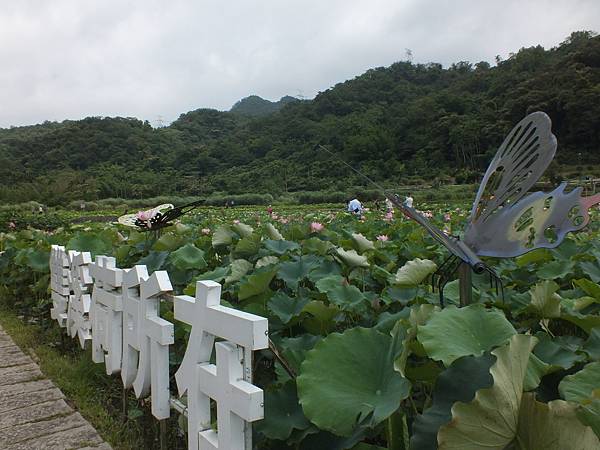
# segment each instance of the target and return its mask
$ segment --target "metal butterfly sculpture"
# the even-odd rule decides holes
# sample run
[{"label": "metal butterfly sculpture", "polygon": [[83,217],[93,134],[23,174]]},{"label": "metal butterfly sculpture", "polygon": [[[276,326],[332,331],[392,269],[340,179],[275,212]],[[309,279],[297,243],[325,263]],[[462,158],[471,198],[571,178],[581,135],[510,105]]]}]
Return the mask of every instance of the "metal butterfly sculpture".
[{"label": "metal butterfly sculpture", "polygon": [[[447,249],[451,255],[438,269],[432,281],[435,288],[436,282],[440,293],[440,301],[443,306],[443,288],[460,266],[467,264],[476,274],[487,272],[496,282],[496,289],[501,282],[494,270],[481,260],[479,256],[516,257],[537,248],[555,248],[561,243],[568,232],[580,230],[587,225],[590,219],[588,209],[593,205],[600,202],[600,194],[582,198],[580,186],[567,194],[565,181],[551,192],[527,192],[539,179],[554,157],[557,145],[556,137],[552,134],[550,118],[544,112],[534,112],[525,117],[510,131],[487,169],[477,193],[463,237],[447,235],[416,210],[404,204],[396,194],[390,193],[369,179],[383,190],[384,194],[407,216],[419,223],[430,235]],[[319,146],[331,154],[325,147]]]},{"label": "metal butterfly sculpture", "polygon": [[136,214],[127,214],[118,218],[118,223],[127,226],[136,228],[140,231],[156,231],[171,225],[173,221],[181,216],[190,212],[202,204],[205,201],[201,200],[178,207],[175,207],[171,204],[163,204],[146,211],[141,211]]}]

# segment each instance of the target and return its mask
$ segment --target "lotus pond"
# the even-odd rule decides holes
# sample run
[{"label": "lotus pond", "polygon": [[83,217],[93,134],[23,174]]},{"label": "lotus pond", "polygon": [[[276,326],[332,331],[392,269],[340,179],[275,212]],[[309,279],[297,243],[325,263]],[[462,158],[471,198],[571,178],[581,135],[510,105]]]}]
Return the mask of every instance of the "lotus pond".
[{"label": "lotus pond", "polygon": [[[223,284],[223,303],[269,318],[270,335],[285,364],[266,349],[256,356],[255,381],[265,389],[265,419],[255,426],[256,446],[266,449],[470,449],[489,448],[600,449],[600,270],[599,214],[593,211],[591,225],[581,233],[569,235],[557,250],[537,249],[518,258],[486,260],[504,280],[501,294],[490,287],[488,277],[474,275],[473,304],[458,309],[458,281],[451,281],[444,290],[445,308],[440,307],[439,294],[431,289],[430,276],[445,259],[447,253],[416,224],[404,218],[373,209],[359,219],[333,207],[277,207],[271,215],[262,207],[201,209],[158,234],[140,232],[109,223],[84,223],[47,231],[28,229],[0,235],[1,298],[27,320],[49,322],[48,259],[51,244],[116,257],[119,268],[145,263],[150,270],[167,270],[176,293],[194,294],[195,280],[213,280]],[[456,205],[421,206],[436,224],[450,233],[461,233],[468,211]],[[181,361],[190,329],[180,324],[171,357],[174,368]],[[162,313],[167,320],[174,321],[171,305],[165,302]]]}]

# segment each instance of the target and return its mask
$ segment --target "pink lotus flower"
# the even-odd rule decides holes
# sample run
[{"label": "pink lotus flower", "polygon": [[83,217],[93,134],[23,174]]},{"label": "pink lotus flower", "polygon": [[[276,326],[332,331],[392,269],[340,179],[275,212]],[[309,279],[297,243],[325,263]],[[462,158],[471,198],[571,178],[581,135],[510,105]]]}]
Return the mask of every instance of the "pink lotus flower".
[{"label": "pink lotus flower", "polygon": [[385,222],[386,221],[389,221],[393,220],[393,213],[391,212],[387,212],[384,217]]},{"label": "pink lotus flower", "polygon": [[233,219],[233,224],[238,224],[241,222],[239,220],[235,219],[234,221]]},{"label": "pink lotus flower", "polygon": [[203,228],[201,231],[202,234],[206,235],[210,235],[211,231],[209,228]]},{"label": "pink lotus flower", "polygon": [[384,242],[389,240],[389,237],[386,235],[379,235],[375,238],[379,241]]},{"label": "pink lotus flower", "polygon": [[323,230],[324,229],[324,225],[318,222],[312,222],[310,226],[311,233],[312,232],[319,232]]},{"label": "pink lotus flower", "polygon": [[444,221],[447,222],[451,221],[451,214],[449,213],[445,213],[444,216]]},{"label": "pink lotus flower", "polygon": [[157,213],[157,211],[155,210],[148,210],[144,211],[138,211],[136,214],[136,218],[142,221],[148,221],[154,217]]},{"label": "pink lotus flower", "polygon": [[12,230],[14,230],[16,228],[16,224],[12,221],[11,220],[8,224],[8,228]]}]

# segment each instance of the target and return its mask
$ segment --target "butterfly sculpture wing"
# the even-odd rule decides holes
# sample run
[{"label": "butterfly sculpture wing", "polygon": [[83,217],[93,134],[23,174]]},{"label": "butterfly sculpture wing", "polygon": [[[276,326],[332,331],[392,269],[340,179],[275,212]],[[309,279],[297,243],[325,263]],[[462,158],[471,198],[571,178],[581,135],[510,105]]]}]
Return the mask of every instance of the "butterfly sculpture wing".
[{"label": "butterfly sculpture wing", "polygon": [[174,209],[174,205],[170,204],[163,204],[146,211],[142,211],[136,214],[128,214],[118,217],[118,223],[127,226],[145,230],[153,229],[153,225],[157,224],[168,211]]},{"label": "butterfly sculpture wing", "polygon": [[548,116],[540,111],[529,115],[516,125],[503,142],[485,174],[474,203],[463,241],[479,256],[514,257],[540,247],[552,248],[558,246],[568,232],[582,229],[589,221],[588,207],[599,201],[596,197],[582,198],[580,187],[566,194],[564,182],[551,193],[537,192],[528,194],[528,190],[534,185],[554,157],[557,143],[551,131],[551,122]]}]

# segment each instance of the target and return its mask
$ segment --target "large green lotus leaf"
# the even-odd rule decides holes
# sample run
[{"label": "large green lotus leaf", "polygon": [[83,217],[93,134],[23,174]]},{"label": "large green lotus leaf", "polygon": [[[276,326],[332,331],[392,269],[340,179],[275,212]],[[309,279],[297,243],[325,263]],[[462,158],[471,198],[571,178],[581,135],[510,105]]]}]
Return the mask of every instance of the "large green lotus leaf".
[{"label": "large green lotus leaf", "polygon": [[293,318],[299,315],[302,311],[304,307],[308,302],[308,298],[302,296],[298,297],[290,297],[280,290],[268,300],[268,306],[271,312],[281,319],[284,324],[288,323]]},{"label": "large green lotus leaf", "polygon": [[523,255],[516,258],[516,263],[518,267],[523,267],[529,264],[534,263],[547,262],[552,261],[552,253],[547,249],[543,248],[539,248],[531,251]]},{"label": "large green lotus leaf", "polygon": [[195,280],[210,280],[220,282],[224,279],[229,271],[229,268],[225,267],[218,267],[211,271],[205,272],[195,277]]},{"label": "large green lotus leaf", "polygon": [[586,261],[578,263],[584,273],[596,283],[600,283],[600,268],[598,262],[591,262]]},{"label": "large green lotus leaf", "polygon": [[268,288],[271,281],[274,277],[276,272],[276,267],[268,266],[257,270],[251,275],[244,280],[241,281],[238,295],[238,299],[242,300],[264,293]]},{"label": "large green lotus leaf", "polygon": [[319,431],[316,433],[307,435],[300,443],[299,450],[347,450],[352,449],[364,439],[367,431],[363,426],[355,430],[349,437],[341,437],[325,431]]},{"label": "large green lotus leaf", "polygon": [[408,329],[405,337],[402,343],[402,350],[399,356],[394,362],[394,368],[404,376],[405,376],[404,370],[405,371],[407,359],[411,352],[411,344],[417,336],[418,326],[425,325],[435,312],[439,312],[441,308],[430,304],[424,304],[420,305],[415,305],[410,308],[410,314],[408,320],[405,324]]},{"label": "large green lotus leaf", "polygon": [[303,327],[309,332],[313,334],[325,334],[333,329],[335,326],[334,318],[340,313],[340,309],[333,305],[327,305],[322,301],[311,301],[304,307],[303,312],[309,313],[310,317],[303,320]]},{"label": "large green lotus leaf", "polygon": [[312,237],[305,240],[302,245],[305,252],[317,254],[322,256],[326,255],[333,246],[331,242],[320,239],[317,237]]},{"label": "large green lotus leaf", "polygon": [[255,255],[259,250],[261,245],[259,236],[252,236],[250,237],[244,237],[238,241],[233,252],[234,256],[240,258],[249,258]]},{"label": "large green lotus leaf", "polygon": [[271,255],[267,255],[257,260],[255,266],[257,268],[264,267],[270,265],[276,264],[279,262],[279,258],[276,256]]},{"label": "large green lotus leaf", "polygon": [[148,270],[149,274],[162,268],[169,254],[169,251],[150,251],[148,255],[140,259],[135,265],[146,265]]},{"label": "large green lotus leaf", "polygon": [[265,240],[264,243],[265,247],[272,252],[278,255],[282,255],[287,252],[296,250],[300,248],[300,245],[295,242],[291,241],[283,240]]},{"label": "large green lotus leaf", "polygon": [[374,426],[383,421],[399,408],[401,401],[409,395],[411,383],[393,369],[393,356],[397,351],[392,338],[372,329],[358,327],[347,330],[343,334],[332,333],[316,345],[314,349],[308,352],[301,368],[301,372],[297,379],[299,396],[305,415],[320,428],[342,436],[349,436],[358,425]]},{"label": "large green lotus leaf", "polygon": [[593,394],[596,389],[600,394],[600,362],[594,362],[588,364],[581,370],[571,375],[566,376],[559,384],[559,391],[562,397],[567,400],[578,403],[583,403],[590,402],[593,397]]},{"label": "large green lotus leaf", "polygon": [[283,355],[289,364],[297,374],[300,370],[301,364],[304,360],[307,352],[313,348],[314,348],[315,344],[321,340],[323,336],[317,336],[306,333],[299,336],[291,338],[282,338],[276,342]]},{"label": "large green lotus leaf", "polygon": [[542,265],[537,271],[537,275],[541,278],[546,280],[550,280],[559,278],[563,278],[572,272],[574,267],[574,263],[570,260],[555,260]]},{"label": "large green lotus leaf", "polygon": [[543,376],[561,369],[560,367],[548,364],[541,360],[533,353],[532,353],[529,360],[525,377],[523,391],[531,391],[537,388],[539,385]]},{"label": "large green lotus leaf", "polygon": [[341,270],[341,266],[335,261],[331,259],[326,258],[315,268],[309,273],[308,278],[311,282],[316,283],[321,279],[333,275],[340,275],[342,271]]},{"label": "large green lotus leaf", "polygon": [[372,241],[368,240],[366,237],[359,233],[352,233],[352,237],[353,243],[355,247],[358,251],[362,253],[368,250],[370,250],[374,249],[374,245]]},{"label": "large green lotus leaf", "polygon": [[225,283],[233,283],[238,281],[250,271],[253,267],[252,263],[244,259],[236,259],[230,264],[231,272],[225,279]]},{"label": "large green lotus leaf", "polygon": [[369,267],[369,263],[366,257],[358,254],[355,250],[349,250],[347,251],[342,248],[336,248],[336,254],[344,264],[350,267]]},{"label": "large green lotus leaf", "polygon": [[432,316],[426,325],[418,327],[417,338],[432,359],[440,360],[448,367],[456,358],[469,355],[478,356],[491,349],[506,342],[516,331],[501,311],[494,309],[487,309],[481,305],[472,305],[461,308],[450,306]]},{"label": "large green lotus leaf", "polygon": [[560,317],[561,306],[561,297],[556,292],[559,287],[555,282],[546,280],[533,286],[530,291],[531,299],[530,308],[534,313],[541,318],[556,318]]},{"label": "large green lotus leaf", "polygon": [[152,246],[152,250],[159,251],[167,251],[171,252],[180,247],[184,243],[184,238],[172,232],[167,233],[162,235]]},{"label": "large green lotus leaf", "polygon": [[313,255],[309,255],[307,256],[298,257],[294,260],[285,262],[280,264],[277,276],[287,284],[291,289],[296,290],[300,281],[307,277],[310,271],[319,265],[319,260]]},{"label": "large green lotus leaf", "polygon": [[395,277],[394,284],[404,286],[416,286],[437,270],[437,266],[432,260],[416,258],[416,259],[406,262],[397,272]]},{"label": "large green lotus leaf", "polygon": [[562,311],[561,318],[570,322],[576,325],[582,329],[589,334],[594,327],[600,327],[600,316],[591,314],[582,314],[575,311],[566,312]]},{"label": "large green lotus leaf", "polygon": [[535,355],[543,361],[548,364],[566,369],[572,367],[575,363],[584,361],[585,357],[583,354],[577,353],[578,348],[571,345],[561,337],[551,337],[546,333],[540,332],[535,335],[539,340],[534,351]]},{"label": "large green lotus leaf", "polygon": [[559,392],[564,399],[577,403],[579,406],[577,413],[581,421],[593,429],[596,435],[600,437],[600,362],[594,362],[588,364],[581,370],[571,375],[565,377],[559,384]]},{"label": "large green lotus leaf", "polygon": [[233,234],[229,225],[222,225],[217,228],[214,232],[212,236],[212,247],[226,246],[231,244],[233,240]]},{"label": "large green lotus leaf", "polygon": [[577,414],[578,417],[582,423],[592,428],[595,434],[600,438],[600,398],[594,398],[585,404],[578,407]]},{"label": "large green lotus leaf", "polygon": [[515,446],[517,450],[541,449],[546,450],[596,450],[600,449],[600,441],[591,428],[586,426],[577,418],[576,405],[561,400],[557,400],[546,403],[536,401],[533,393],[526,393],[523,397],[520,407],[519,416],[518,432]]},{"label": "large green lotus leaf", "polygon": [[590,330],[589,336],[583,347],[583,349],[592,359],[596,360],[600,360],[600,327],[596,327]]},{"label": "large green lotus leaf", "polygon": [[271,240],[283,240],[284,238],[274,225],[270,223],[267,223],[265,229],[266,227],[267,234]]},{"label": "large green lotus leaf", "polygon": [[196,269],[200,270],[205,268],[207,264],[204,258],[204,252],[192,244],[189,243],[170,254],[169,258],[171,263],[178,269],[183,270]]},{"label": "large green lotus leaf", "polygon": [[452,418],[451,407],[456,401],[470,402],[474,397],[477,390],[492,386],[493,379],[489,371],[496,358],[489,354],[485,354],[477,357],[467,356],[457,359],[443,372],[438,377],[432,394],[434,403],[421,415],[417,416],[413,424],[413,432],[410,443],[411,450],[427,450],[437,448],[437,435],[440,427],[450,422]]},{"label": "large green lotus leaf", "polygon": [[591,281],[587,279],[578,279],[573,282],[580,287],[590,296],[596,299],[600,299],[600,285]]},{"label": "large green lotus leaf", "polygon": [[237,233],[243,238],[247,238],[251,236],[253,232],[254,231],[252,227],[246,224],[239,222],[232,226],[232,229]]},{"label": "large green lotus leaf", "polygon": [[492,449],[503,450],[508,444],[512,442],[517,433],[519,417],[519,409],[523,393],[523,383],[531,351],[536,341],[535,337],[523,335],[513,335],[507,344],[491,352],[497,358],[490,370],[494,383],[490,388],[485,388],[477,391],[474,400],[469,403],[456,402],[452,407],[452,421],[440,428],[437,439],[440,450],[452,449],[463,450],[471,450]]},{"label": "large green lotus leaf", "polygon": [[256,429],[271,439],[285,440],[289,437],[294,429],[302,430],[309,427],[310,423],[306,418],[298,401],[295,385],[291,380],[278,389],[274,390],[266,390],[264,397],[265,418],[257,424]]},{"label": "large green lotus leaf", "polygon": [[319,279],[315,284],[315,286],[320,293],[325,293],[346,283],[347,283],[346,279],[339,275],[332,275]]},{"label": "large green lotus leaf", "polygon": [[330,302],[340,307],[342,310],[356,312],[365,311],[367,304],[365,295],[355,286],[346,284],[344,284],[327,291],[327,296]]},{"label": "large green lotus leaf", "polygon": [[183,293],[186,295],[195,296],[196,288],[196,281],[203,280],[209,280],[217,282],[221,282],[225,277],[230,270],[226,267],[218,267],[212,271],[205,272],[193,278],[189,284],[185,287]]},{"label": "large green lotus leaf", "polygon": [[67,243],[66,248],[70,250],[85,251],[90,252],[94,255],[108,255],[112,250],[112,244],[110,241],[103,239],[99,236],[93,233],[81,233],[77,232]]},{"label": "large green lotus leaf", "polygon": [[49,264],[50,252],[42,250],[32,250],[27,254],[27,265],[33,270],[37,272],[42,272],[44,273],[49,271]]}]

